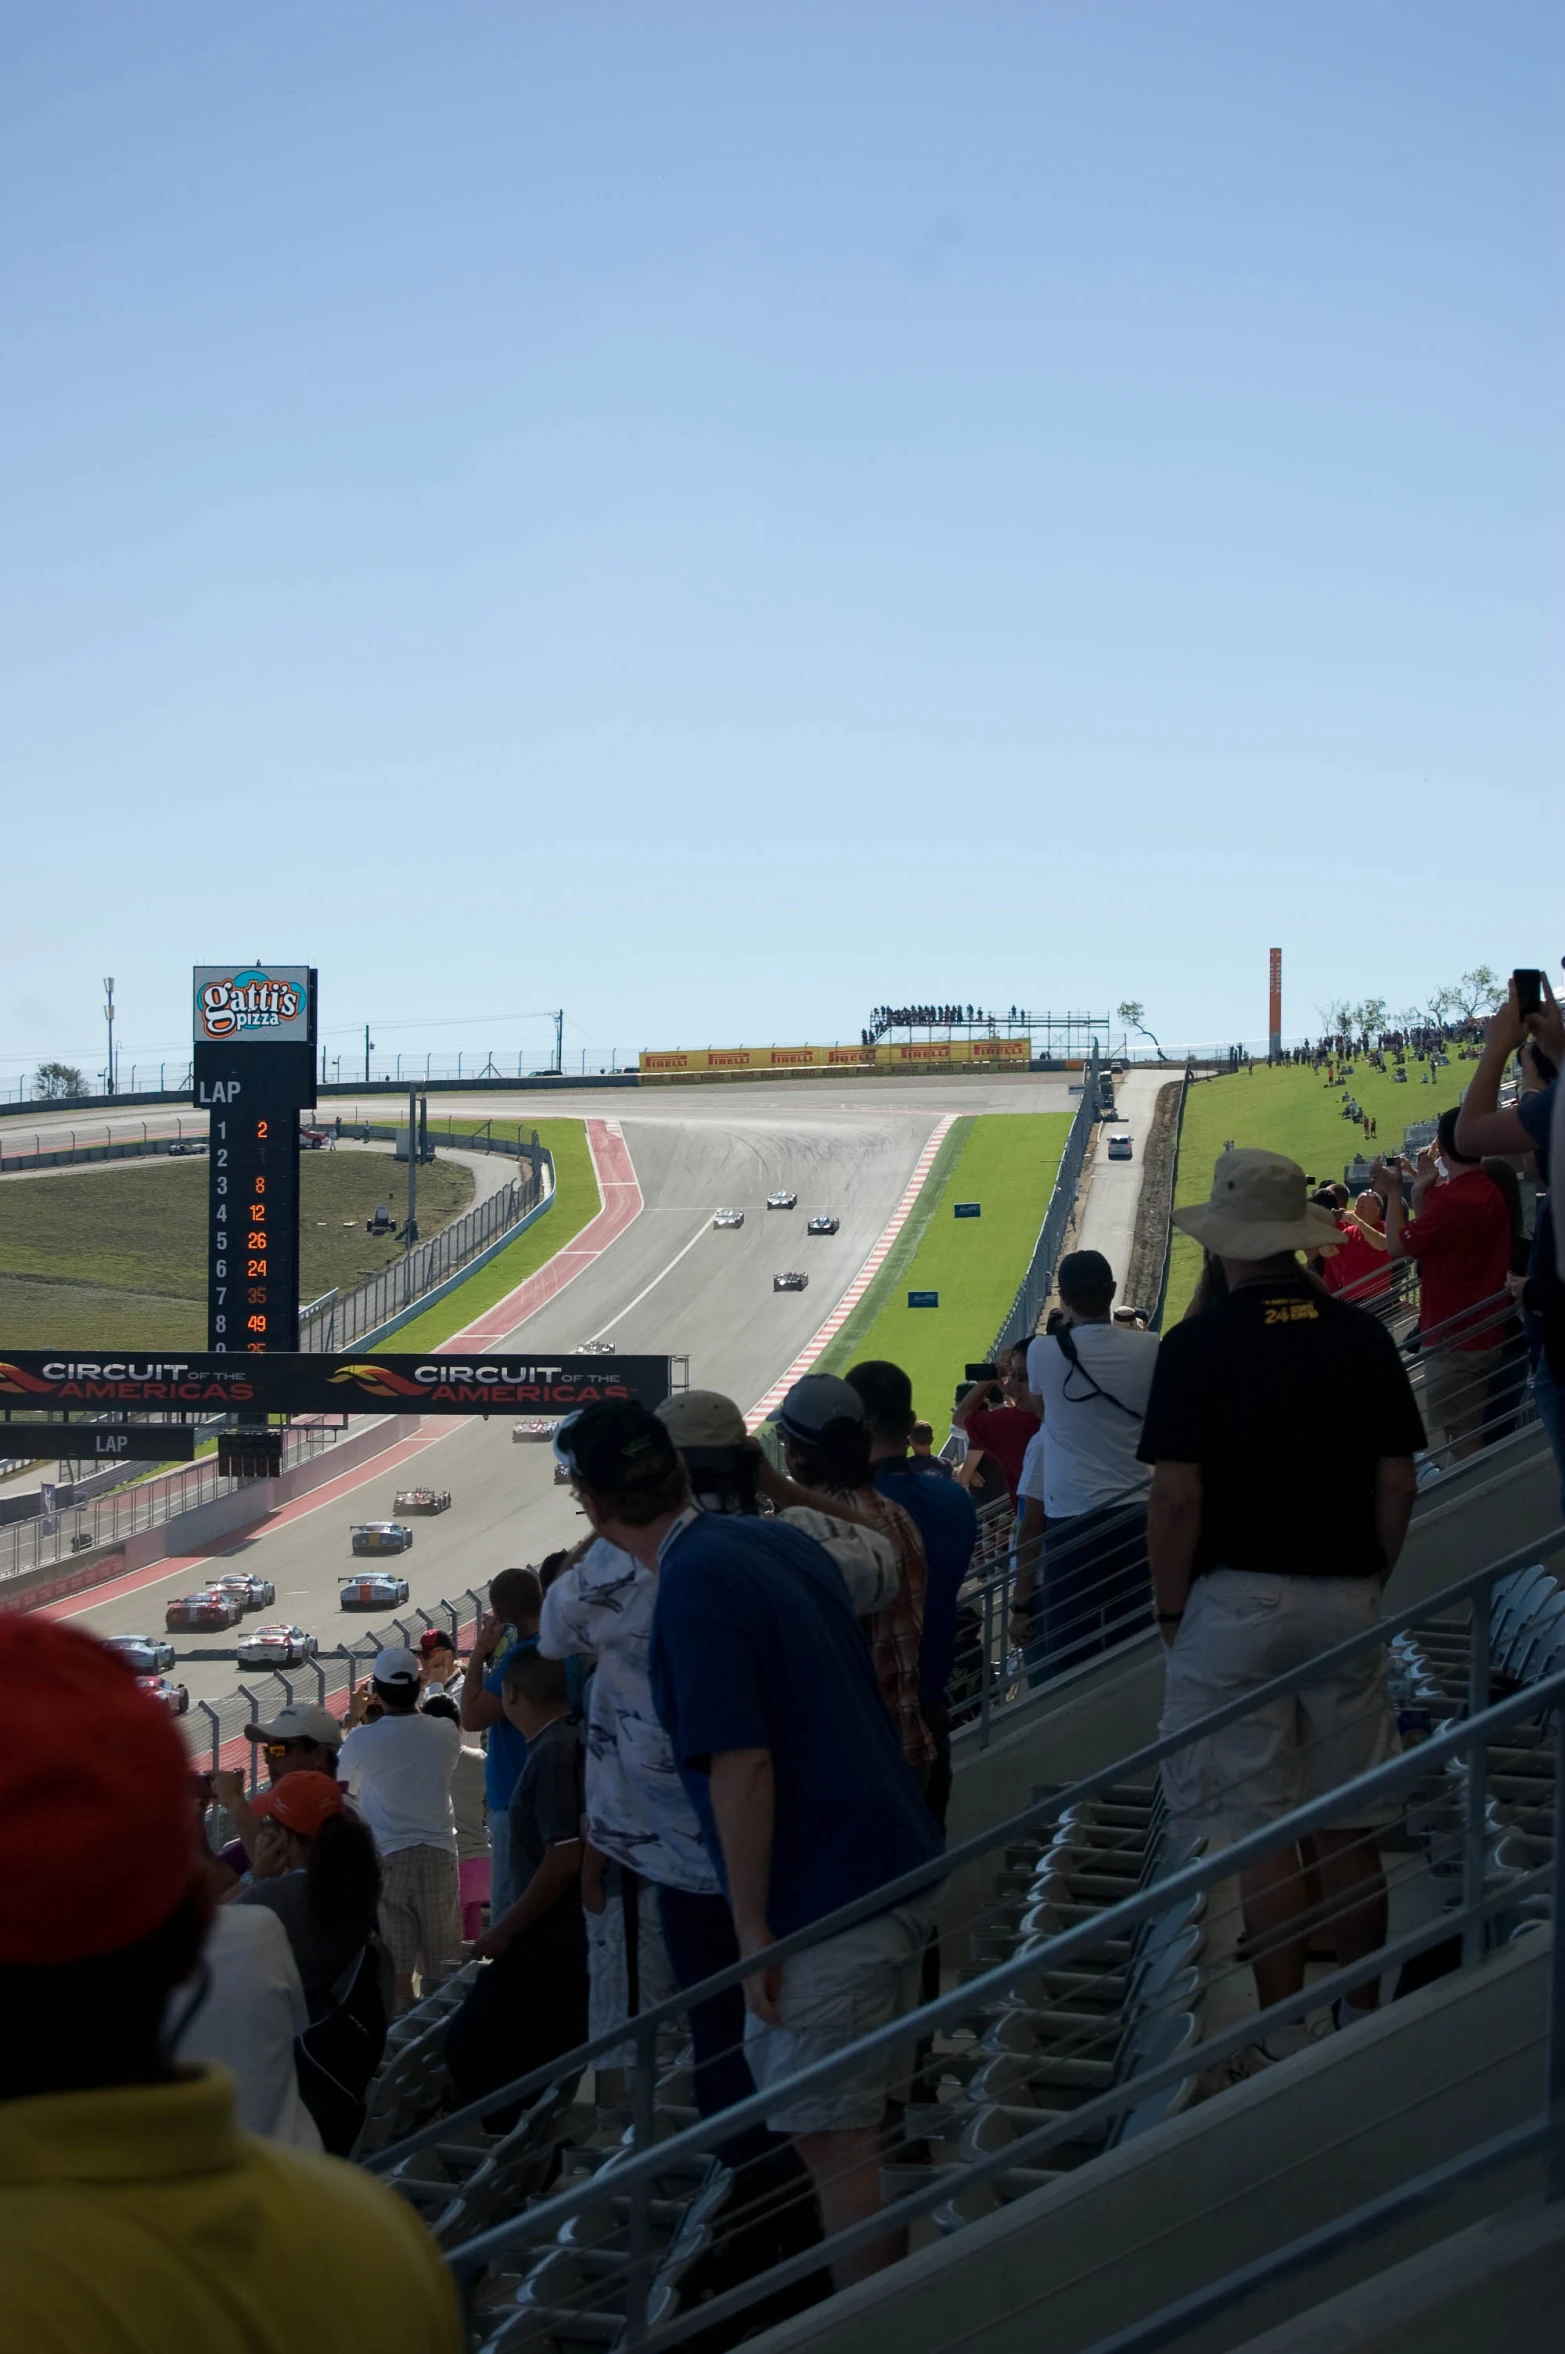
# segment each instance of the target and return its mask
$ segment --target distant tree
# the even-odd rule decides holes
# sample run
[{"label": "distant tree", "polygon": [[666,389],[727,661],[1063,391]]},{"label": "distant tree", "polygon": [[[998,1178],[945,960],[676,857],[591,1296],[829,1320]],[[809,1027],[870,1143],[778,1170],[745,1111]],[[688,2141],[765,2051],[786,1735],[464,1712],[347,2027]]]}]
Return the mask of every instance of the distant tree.
[{"label": "distant tree", "polygon": [[1451,1015],[1460,1009],[1460,993],[1451,985],[1442,985],[1432,991],[1427,1004],[1426,1019],[1432,1027],[1443,1029]]},{"label": "distant tree", "polygon": [[1322,1021],[1323,1033],[1330,1037],[1346,1034],[1353,1028],[1356,1010],[1347,998],[1336,994],[1316,1003],[1316,1010]]},{"label": "distant tree", "polygon": [[1156,1037],[1145,1024],[1144,1017],[1145,1008],[1141,1001],[1126,1000],[1120,1003],[1117,1009],[1117,1017],[1130,1028],[1149,1038],[1157,1049],[1159,1056],[1163,1056],[1164,1051]]},{"label": "distant tree", "polygon": [[46,1061],[37,1068],[33,1081],[33,1094],[40,1099],[58,1099],[79,1095],[85,1092],[84,1075],[79,1069],[59,1061]]},{"label": "distant tree", "polygon": [[1460,981],[1450,993],[1465,1019],[1470,1020],[1478,1014],[1491,1012],[1505,991],[1497,974],[1485,964],[1479,964],[1461,976]]},{"label": "distant tree", "polygon": [[1364,1033],[1373,1037],[1390,1026],[1386,1001],[1379,997],[1367,997],[1356,1010],[1359,1026]]},{"label": "distant tree", "polygon": [[1414,1004],[1403,1009],[1396,1017],[1396,1027],[1404,1033],[1410,1032],[1425,1026],[1427,1015],[1421,1006]]}]

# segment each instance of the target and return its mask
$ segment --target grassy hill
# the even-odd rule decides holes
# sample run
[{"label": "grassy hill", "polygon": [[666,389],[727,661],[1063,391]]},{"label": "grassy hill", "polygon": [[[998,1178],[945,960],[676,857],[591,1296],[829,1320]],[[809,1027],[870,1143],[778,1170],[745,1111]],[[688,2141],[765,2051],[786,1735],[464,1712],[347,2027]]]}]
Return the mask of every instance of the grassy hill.
[{"label": "grassy hill", "polygon": [[[1205,1200],[1209,1196],[1213,1166],[1228,1141],[1287,1154],[1318,1182],[1338,1181],[1358,1151],[1400,1150],[1405,1126],[1432,1118],[1459,1100],[1471,1073],[1471,1062],[1454,1058],[1426,1084],[1428,1064],[1408,1062],[1405,1085],[1359,1061],[1347,1089],[1378,1123],[1378,1137],[1366,1147],[1362,1131],[1341,1117],[1342,1087],[1328,1087],[1323,1072],[1293,1066],[1259,1067],[1193,1083],[1187,1094],[1175,1187],[1176,1207]],[[1199,1246],[1175,1230],[1163,1324],[1178,1321],[1193,1291],[1201,1267]]]}]

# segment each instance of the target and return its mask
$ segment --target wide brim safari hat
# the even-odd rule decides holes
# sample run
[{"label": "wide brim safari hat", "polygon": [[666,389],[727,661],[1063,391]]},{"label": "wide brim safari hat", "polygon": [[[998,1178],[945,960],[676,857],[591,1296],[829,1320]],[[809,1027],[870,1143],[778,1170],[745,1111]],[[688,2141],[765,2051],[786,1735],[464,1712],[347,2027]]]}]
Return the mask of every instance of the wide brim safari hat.
[{"label": "wide brim safari hat", "polygon": [[1211,1195],[1206,1203],[1174,1210],[1173,1223],[1217,1256],[1256,1261],[1281,1253],[1340,1245],[1343,1238],[1334,1216],[1308,1200],[1308,1180],[1300,1166],[1285,1156],[1257,1148],[1234,1148],[1222,1153],[1215,1166]]}]

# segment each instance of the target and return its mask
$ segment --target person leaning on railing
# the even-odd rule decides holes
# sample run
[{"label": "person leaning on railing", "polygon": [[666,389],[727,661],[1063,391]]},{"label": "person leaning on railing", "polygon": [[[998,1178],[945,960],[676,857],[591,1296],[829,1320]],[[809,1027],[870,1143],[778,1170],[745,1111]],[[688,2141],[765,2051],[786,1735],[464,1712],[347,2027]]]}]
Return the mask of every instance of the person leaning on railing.
[{"label": "person leaning on railing", "polygon": [[[1238,1148],[1220,1156],[1209,1202],[1175,1211],[1175,1223],[1223,1260],[1227,1294],[1162,1338],[1139,1453],[1153,1467],[1148,1542],[1159,1627],[1169,1655],[1160,1735],[1167,1737],[1373,1625],[1412,1512],[1423,1427],[1396,1343],[1373,1315],[1328,1296],[1297,1261],[1337,1231],[1328,1213],[1307,1201],[1305,1173],[1279,1154]],[[1161,1769],[1172,1819],[1188,1835],[1234,1840],[1386,1761],[1398,1747],[1383,1654],[1376,1650],[1173,1754]],[[1373,1810],[1316,1832],[1309,1861],[1321,1872],[1339,1965],[1368,1956],[1384,1941],[1387,1897],[1376,1837],[1388,1815]],[[1239,1876],[1245,1923],[1262,2008],[1302,1991],[1305,1884],[1300,1849],[1289,1843]],[[1290,2026],[1240,2057],[1235,2072],[1246,2075],[1297,2048],[1306,2030]],[[1373,2008],[1379,1988],[1371,1981],[1346,1998],[1352,2012]]]}]

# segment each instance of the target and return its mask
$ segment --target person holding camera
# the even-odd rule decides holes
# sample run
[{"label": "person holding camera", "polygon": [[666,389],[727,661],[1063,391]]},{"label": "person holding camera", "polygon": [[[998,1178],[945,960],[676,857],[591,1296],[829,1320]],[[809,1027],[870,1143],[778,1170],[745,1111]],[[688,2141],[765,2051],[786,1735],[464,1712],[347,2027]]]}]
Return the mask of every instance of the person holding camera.
[{"label": "person holding camera", "polygon": [[1439,1116],[1436,1145],[1420,1152],[1410,1203],[1404,1208],[1400,1171],[1376,1160],[1370,1181],[1384,1203],[1388,1256],[1417,1261],[1420,1278],[1420,1361],[1425,1375],[1424,1404],[1433,1440],[1448,1447],[1452,1463],[1474,1456],[1484,1443],[1485,1404],[1490,1381],[1502,1359],[1511,1245],[1509,1213],[1500,1192],[1480,1168],[1481,1156],[1464,1153],[1455,1139],[1459,1113],[1454,1107]]},{"label": "person holding camera", "polygon": [[1011,1502],[1015,1502],[1026,1451],[1040,1424],[1029,1398],[1024,1349],[1000,1349],[992,1366],[968,1369],[972,1385],[958,1395],[952,1411],[952,1426],[965,1437],[970,1456],[989,1454],[1001,1470]]},{"label": "person holding camera", "polygon": [[1059,1320],[1027,1347],[1026,1382],[1042,1419],[1044,1537],[1040,1610],[1035,1561],[1020,1558],[1013,1596],[1014,1638],[1055,1669],[1075,1665],[1144,1626],[1150,1615],[1146,1546],[1146,1506],[1151,1474],[1137,1454],[1158,1351],[1157,1335],[1113,1320],[1115,1280],[1107,1258],[1092,1249],[1069,1253],[1059,1265]]}]

